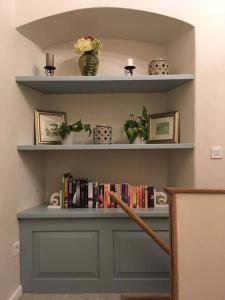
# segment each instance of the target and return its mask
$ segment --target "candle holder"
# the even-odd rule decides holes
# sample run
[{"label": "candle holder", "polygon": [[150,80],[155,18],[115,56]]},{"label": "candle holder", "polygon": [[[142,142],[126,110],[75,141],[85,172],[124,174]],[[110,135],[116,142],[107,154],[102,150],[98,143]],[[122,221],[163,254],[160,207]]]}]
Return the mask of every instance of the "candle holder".
[{"label": "candle holder", "polygon": [[53,76],[54,74],[54,72],[56,68],[53,66],[46,66],[44,67],[46,75],[49,76]]},{"label": "candle holder", "polygon": [[124,67],[125,71],[125,75],[128,76],[132,76],[133,74],[133,72],[136,67],[134,66],[126,66]]}]

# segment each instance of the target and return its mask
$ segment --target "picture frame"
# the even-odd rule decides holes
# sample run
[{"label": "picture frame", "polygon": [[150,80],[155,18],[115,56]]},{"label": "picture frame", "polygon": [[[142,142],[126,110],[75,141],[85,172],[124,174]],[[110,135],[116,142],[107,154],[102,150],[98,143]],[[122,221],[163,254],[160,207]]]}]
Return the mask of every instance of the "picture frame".
[{"label": "picture frame", "polygon": [[153,114],[149,115],[149,122],[148,139],[148,143],[179,143],[180,135],[180,115],[178,111],[174,111],[174,112],[163,113],[159,114]]},{"label": "picture frame", "polygon": [[50,125],[52,123],[60,124],[64,122],[66,122],[66,114],[65,112],[51,111],[47,111],[35,110],[34,114],[35,122],[35,143],[38,144],[58,144],[62,143],[60,137],[56,135],[51,132]]}]

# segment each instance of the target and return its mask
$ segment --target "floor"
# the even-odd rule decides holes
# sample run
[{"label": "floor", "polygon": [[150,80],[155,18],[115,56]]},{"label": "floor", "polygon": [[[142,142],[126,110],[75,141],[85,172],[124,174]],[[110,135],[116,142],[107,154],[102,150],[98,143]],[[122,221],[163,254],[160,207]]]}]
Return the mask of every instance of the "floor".
[{"label": "floor", "polygon": [[120,300],[120,294],[24,294],[21,299],[22,300]]}]

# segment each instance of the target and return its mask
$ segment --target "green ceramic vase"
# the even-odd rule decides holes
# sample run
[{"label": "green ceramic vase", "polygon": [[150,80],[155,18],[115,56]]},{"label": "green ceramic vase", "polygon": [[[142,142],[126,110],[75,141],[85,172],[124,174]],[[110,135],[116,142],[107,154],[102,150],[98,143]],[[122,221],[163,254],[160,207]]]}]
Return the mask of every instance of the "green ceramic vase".
[{"label": "green ceramic vase", "polygon": [[84,76],[95,76],[97,73],[99,62],[98,58],[96,54],[92,52],[86,52],[80,57],[79,61],[79,65],[81,73]]}]

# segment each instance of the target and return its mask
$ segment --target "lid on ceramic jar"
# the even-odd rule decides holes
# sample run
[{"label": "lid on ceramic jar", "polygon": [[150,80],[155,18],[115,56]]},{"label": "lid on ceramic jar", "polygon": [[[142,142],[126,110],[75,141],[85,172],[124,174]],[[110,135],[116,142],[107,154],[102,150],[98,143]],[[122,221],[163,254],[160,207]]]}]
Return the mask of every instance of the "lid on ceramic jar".
[{"label": "lid on ceramic jar", "polygon": [[161,61],[165,61],[165,58],[157,58],[153,60],[150,62]]},{"label": "lid on ceramic jar", "polygon": [[95,127],[104,127],[111,128],[111,126],[104,124],[98,124],[100,125],[95,125]]}]

